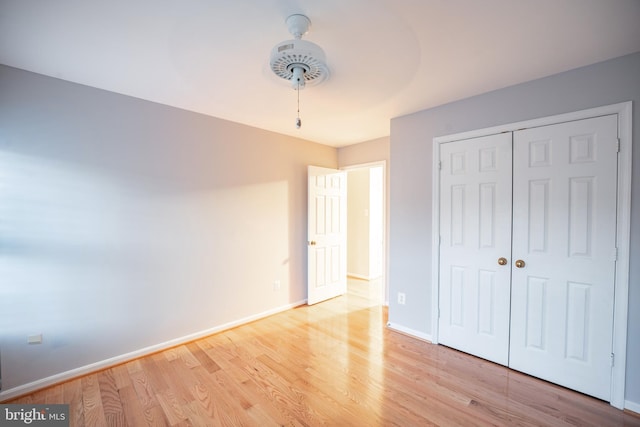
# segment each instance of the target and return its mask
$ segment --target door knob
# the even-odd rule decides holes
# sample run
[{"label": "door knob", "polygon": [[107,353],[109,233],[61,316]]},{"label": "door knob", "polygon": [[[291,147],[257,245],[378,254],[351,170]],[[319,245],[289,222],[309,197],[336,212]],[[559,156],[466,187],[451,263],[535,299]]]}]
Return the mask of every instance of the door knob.
[{"label": "door knob", "polygon": [[311,241],[310,240],[309,245],[312,246],[316,245],[316,242],[315,241]]},{"label": "door knob", "polygon": [[498,260],[498,264],[502,266],[506,265],[507,263],[507,259],[503,257],[500,257]]},{"label": "door knob", "polygon": [[523,268],[525,266],[525,262],[522,260],[519,260],[515,261],[515,266],[518,268]]}]

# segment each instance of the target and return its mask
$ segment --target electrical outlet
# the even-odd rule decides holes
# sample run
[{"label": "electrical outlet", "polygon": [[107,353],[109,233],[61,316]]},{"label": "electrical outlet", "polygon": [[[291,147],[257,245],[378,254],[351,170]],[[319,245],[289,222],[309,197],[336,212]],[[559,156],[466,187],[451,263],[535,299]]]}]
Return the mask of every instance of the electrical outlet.
[{"label": "electrical outlet", "polygon": [[37,334],[39,335],[31,335],[27,337],[27,343],[30,344],[41,344],[42,342],[42,334]]},{"label": "electrical outlet", "polygon": [[279,291],[281,288],[281,281],[279,280],[275,280],[273,283],[273,290],[275,291]]},{"label": "electrical outlet", "polygon": [[403,305],[404,305],[406,301],[406,297],[405,293],[398,293],[397,298],[398,304]]}]

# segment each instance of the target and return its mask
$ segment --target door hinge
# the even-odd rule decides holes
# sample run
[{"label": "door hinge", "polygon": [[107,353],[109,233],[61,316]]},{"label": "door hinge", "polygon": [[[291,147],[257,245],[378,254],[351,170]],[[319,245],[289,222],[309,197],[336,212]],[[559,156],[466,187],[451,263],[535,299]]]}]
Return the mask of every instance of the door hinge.
[{"label": "door hinge", "polygon": [[620,152],[621,142],[619,138],[617,140],[617,152]]},{"label": "door hinge", "polygon": [[438,314],[438,318],[439,320],[441,316],[440,312],[440,310],[439,306],[437,310]]},{"label": "door hinge", "polygon": [[615,358],[614,353],[611,353],[611,367],[615,366],[614,365],[614,362]]},{"label": "door hinge", "polygon": [[618,254],[618,249],[616,246],[613,251],[613,261],[616,262],[617,262]]},{"label": "door hinge", "polygon": [[440,161],[438,161],[438,169],[441,170],[442,170],[442,162]]}]

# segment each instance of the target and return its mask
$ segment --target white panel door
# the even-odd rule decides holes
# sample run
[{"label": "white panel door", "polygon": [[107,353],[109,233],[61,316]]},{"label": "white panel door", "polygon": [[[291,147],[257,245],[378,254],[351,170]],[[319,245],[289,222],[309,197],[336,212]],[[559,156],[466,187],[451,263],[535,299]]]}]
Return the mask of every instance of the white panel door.
[{"label": "white panel door", "polygon": [[610,397],[616,231],[617,123],[617,116],[613,115],[514,132],[513,243],[510,367],[608,401]]},{"label": "white panel door", "polygon": [[346,192],[347,186],[346,173],[338,170],[309,166],[308,173],[308,304],[314,304],[344,294],[346,290],[347,267],[346,246],[347,240],[346,219]]},{"label": "white panel door", "polygon": [[509,333],[510,275],[512,187],[512,133],[501,134],[442,144],[440,148],[441,169],[440,174],[440,263],[439,304],[440,314],[438,334],[441,343],[504,365],[508,363]]}]

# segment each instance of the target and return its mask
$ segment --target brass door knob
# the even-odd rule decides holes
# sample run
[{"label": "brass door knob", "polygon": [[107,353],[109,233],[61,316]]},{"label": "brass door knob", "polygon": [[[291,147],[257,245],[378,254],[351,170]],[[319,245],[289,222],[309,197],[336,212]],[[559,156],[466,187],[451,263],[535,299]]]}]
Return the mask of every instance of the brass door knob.
[{"label": "brass door knob", "polygon": [[309,245],[312,246],[316,245],[316,242],[315,241],[311,241],[310,240]]},{"label": "brass door knob", "polygon": [[502,266],[506,265],[508,261],[507,260],[506,258],[502,257],[501,256],[498,260],[498,264]]},{"label": "brass door knob", "polygon": [[515,261],[515,266],[518,268],[523,268],[525,266],[525,262],[522,260],[519,260]]}]

